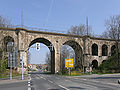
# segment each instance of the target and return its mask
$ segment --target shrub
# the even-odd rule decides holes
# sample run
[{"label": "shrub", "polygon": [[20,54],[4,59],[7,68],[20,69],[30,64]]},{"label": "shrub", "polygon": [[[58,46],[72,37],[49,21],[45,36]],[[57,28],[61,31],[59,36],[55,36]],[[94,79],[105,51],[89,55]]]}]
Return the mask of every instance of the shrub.
[{"label": "shrub", "polygon": [[108,58],[108,60],[107,60],[99,66],[98,70],[103,73],[116,73],[120,72],[120,70],[119,63],[120,65],[119,61],[120,62],[118,58],[118,55],[116,53],[115,55]]},{"label": "shrub", "polygon": [[8,66],[8,60],[0,60],[0,74],[3,74],[6,70]]}]

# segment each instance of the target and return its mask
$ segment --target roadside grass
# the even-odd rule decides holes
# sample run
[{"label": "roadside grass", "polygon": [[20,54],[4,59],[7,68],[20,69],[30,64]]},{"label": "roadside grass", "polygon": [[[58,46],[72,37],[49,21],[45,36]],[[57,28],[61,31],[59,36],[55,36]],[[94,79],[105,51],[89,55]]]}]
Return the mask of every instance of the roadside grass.
[{"label": "roadside grass", "polygon": [[68,74],[70,73],[63,74],[63,76],[78,76],[86,75],[90,75],[92,73],[84,73],[80,71],[71,71],[70,75]]},{"label": "roadside grass", "polygon": [[120,74],[118,73],[107,72],[107,73],[100,72],[96,70],[93,71],[90,73],[91,72],[85,73],[77,71],[71,71],[70,75],[68,74],[70,73],[63,74],[59,74],[65,76],[76,76],[89,75],[95,74],[99,75],[110,74]]},{"label": "roadside grass", "polygon": [[44,72],[44,74],[51,74],[51,72]]},{"label": "roadside grass", "polygon": [[[4,73],[0,73],[0,78],[3,79],[1,78],[5,79],[6,77],[6,79],[10,77],[10,70],[6,70]],[[12,77],[15,77],[23,75],[21,74],[20,74],[14,70],[12,72]],[[25,73],[24,75],[26,75]]]}]

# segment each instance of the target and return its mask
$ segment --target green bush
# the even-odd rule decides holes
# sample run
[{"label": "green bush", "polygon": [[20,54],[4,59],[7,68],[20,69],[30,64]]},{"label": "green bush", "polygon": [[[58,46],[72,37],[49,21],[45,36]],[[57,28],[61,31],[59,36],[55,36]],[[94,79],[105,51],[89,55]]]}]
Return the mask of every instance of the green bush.
[{"label": "green bush", "polygon": [[0,60],[0,74],[3,74],[6,70],[8,67],[8,60]]},{"label": "green bush", "polygon": [[120,67],[119,63],[120,65],[120,60],[118,59],[118,55],[116,53],[115,55],[108,58],[108,60],[107,60],[99,66],[98,71],[102,73],[116,73],[120,72]]}]

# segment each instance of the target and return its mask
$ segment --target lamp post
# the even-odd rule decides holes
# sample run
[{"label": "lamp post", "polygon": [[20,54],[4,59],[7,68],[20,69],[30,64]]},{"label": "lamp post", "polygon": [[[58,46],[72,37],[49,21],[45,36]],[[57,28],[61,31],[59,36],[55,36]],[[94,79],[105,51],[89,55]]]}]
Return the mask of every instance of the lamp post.
[{"label": "lamp post", "polygon": [[10,63],[9,62],[10,66],[10,80],[12,80],[12,64],[13,66],[12,61],[12,55],[14,44],[13,42],[8,42],[7,46],[7,50],[9,53],[9,58],[8,59]]},{"label": "lamp post", "polygon": [[23,57],[25,53],[25,52],[29,50],[29,48],[28,48],[24,50],[22,54],[22,81],[24,78],[24,66]]}]

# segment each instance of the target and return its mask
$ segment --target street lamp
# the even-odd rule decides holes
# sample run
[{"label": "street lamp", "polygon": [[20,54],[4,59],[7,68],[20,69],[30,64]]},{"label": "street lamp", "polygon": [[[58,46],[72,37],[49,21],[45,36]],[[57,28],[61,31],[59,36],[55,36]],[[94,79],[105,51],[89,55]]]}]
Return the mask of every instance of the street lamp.
[{"label": "street lamp", "polygon": [[8,42],[7,46],[7,50],[9,53],[9,59],[8,59],[10,63],[9,62],[10,66],[10,80],[12,80],[12,55],[14,44],[13,42]]}]

